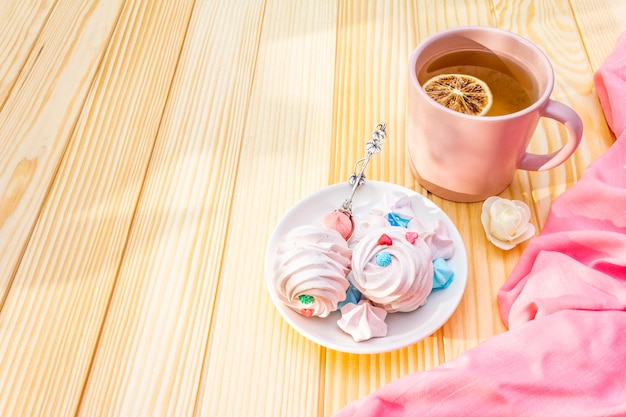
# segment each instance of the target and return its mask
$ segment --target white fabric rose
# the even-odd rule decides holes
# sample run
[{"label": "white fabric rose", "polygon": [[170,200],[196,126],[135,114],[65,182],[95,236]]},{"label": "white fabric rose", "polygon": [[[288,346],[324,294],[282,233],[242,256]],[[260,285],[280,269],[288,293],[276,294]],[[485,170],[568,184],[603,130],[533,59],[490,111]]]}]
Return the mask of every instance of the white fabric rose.
[{"label": "white fabric rose", "polygon": [[482,210],[481,221],[485,230],[488,240],[498,247],[504,250],[510,250],[519,243],[532,237],[535,233],[534,225],[530,221],[530,209],[524,202],[517,200],[510,200],[494,196],[484,201]]}]

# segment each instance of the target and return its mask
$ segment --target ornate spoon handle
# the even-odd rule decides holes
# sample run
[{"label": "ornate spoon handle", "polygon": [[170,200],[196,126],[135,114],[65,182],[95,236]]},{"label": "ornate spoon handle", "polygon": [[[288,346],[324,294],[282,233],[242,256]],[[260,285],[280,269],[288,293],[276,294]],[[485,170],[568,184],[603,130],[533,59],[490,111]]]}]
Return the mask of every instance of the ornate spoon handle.
[{"label": "ornate spoon handle", "polygon": [[[350,195],[344,202],[341,207],[343,210],[348,211],[351,215],[352,201],[357,189],[364,183],[366,178],[364,172],[370,160],[372,155],[376,154],[381,152],[383,144],[387,137],[385,123],[379,123],[371,135],[372,139],[367,142],[365,147],[367,155],[356,162],[354,168],[354,173],[350,176],[348,180],[351,185],[353,185]],[[357,175],[357,168],[360,163],[361,167]]]},{"label": "ornate spoon handle", "polygon": [[371,135],[371,140],[367,141],[365,147],[367,154],[355,163],[354,171],[348,180],[352,187],[350,194],[339,208],[325,215],[322,220],[321,225],[326,228],[336,230],[348,241],[351,237],[355,227],[352,215],[352,202],[357,189],[365,182],[365,177],[364,172],[368,163],[373,155],[381,152],[383,142],[387,139],[386,127],[385,123],[379,123]]}]

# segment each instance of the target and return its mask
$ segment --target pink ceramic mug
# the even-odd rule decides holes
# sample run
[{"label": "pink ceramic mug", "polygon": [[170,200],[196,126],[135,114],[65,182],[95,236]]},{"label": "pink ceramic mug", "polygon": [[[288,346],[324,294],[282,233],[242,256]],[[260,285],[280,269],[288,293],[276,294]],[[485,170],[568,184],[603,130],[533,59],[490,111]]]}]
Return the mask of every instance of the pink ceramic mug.
[{"label": "pink ceramic mug", "polygon": [[[487,27],[459,27],[438,33],[421,43],[411,56],[409,67],[409,90],[407,124],[407,142],[412,172],[424,188],[445,199],[462,202],[480,201],[503,191],[511,182],[517,169],[532,170],[544,170],[553,168],[568,159],[579,145],[582,135],[582,120],[570,107],[550,99],[554,81],[554,72],[546,55],[533,43],[508,31]],[[528,105],[509,114],[477,116],[468,115],[446,108],[429,97],[421,87],[433,74],[455,70],[458,65],[482,66],[484,62],[493,67],[495,72],[505,74],[501,79],[515,78],[528,96]],[[526,150],[541,117],[551,118],[563,124],[567,132],[567,142],[559,151],[545,155],[530,154]],[[494,107],[497,99],[494,91]],[[508,96],[504,94],[505,105]]]}]

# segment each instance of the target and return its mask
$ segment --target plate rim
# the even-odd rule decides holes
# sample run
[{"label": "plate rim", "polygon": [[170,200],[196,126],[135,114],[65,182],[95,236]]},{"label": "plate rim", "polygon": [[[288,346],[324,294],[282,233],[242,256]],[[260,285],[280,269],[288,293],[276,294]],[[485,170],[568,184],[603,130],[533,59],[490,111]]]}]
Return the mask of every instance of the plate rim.
[{"label": "plate rim", "polygon": [[[373,192],[379,192],[386,193],[400,191],[408,195],[410,199],[416,198],[427,208],[435,209],[435,215],[443,220],[455,245],[455,253],[451,259],[456,259],[460,264],[460,270],[455,270],[455,278],[453,282],[457,287],[461,284],[454,299],[448,297],[445,304],[453,303],[447,307],[445,314],[418,337],[405,337],[394,343],[384,343],[390,340],[390,336],[375,338],[362,342],[354,342],[350,336],[346,333],[348,344],[337,343],[332,340],[324,339],[303,329],[292,317],[298,314],[280,301],[273,287],[273,262],[277,245],[284,233],[279,234],[285,221],[297,211],[305,206],[309,201],[326,193],[331,193],[342,187],[352,187],[347,183],[338,183],[329,185],[310,193],[296,202],[279,218],[274,227],[267,242],[265,257],[264,279],[273,304],[280,315],[293,329],[306,338],[322,346],[339,352],[359,354],[374,354],[395,351],[419,342],[436,332],[447,322],[457,309],[467,288],[468,266],[467,252],[462,238],[455,224],[445,212],[435,203],[412,189],[393,183],[383,181],[367,180],[357,191],[354,205],[358,204],[358,192],[369,185]],[[339,312],[334,312],[326,318],[312,317],[306,320],[327,320],[340,314]],[[392,313],[409,315],[417,311],[406,313]],[[430,294],[429,301],[433,296],[434,292]],[[340,205],[341,201],[337,201],[336,206]],[[309,224],[303,221],[302,225]],[[398,339],[398,335],[392,338]]]}]

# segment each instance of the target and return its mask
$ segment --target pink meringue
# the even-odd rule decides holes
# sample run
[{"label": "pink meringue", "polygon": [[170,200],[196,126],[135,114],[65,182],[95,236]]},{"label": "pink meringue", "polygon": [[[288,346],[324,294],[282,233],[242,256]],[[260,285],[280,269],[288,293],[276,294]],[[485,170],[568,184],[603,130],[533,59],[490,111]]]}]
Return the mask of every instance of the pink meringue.
[{"label": "pink meringue", "polygon": [[306,317],[316,316],[325,317],[338,308],[338,303],[346,299],[346,292],[349,286],[347,275],[349,271],[352,251],[346,242],[337,231],[325,229],[318,226],[300,226],[293,229],[283,237],[283,241],[277,246],[274,268],[274,283],[278,297],[286,305]]},{"label": "pink meringue", "polygon": [[383,197],[382,201],[371,209],[371,213],[376,215],[385,216],[389,213],[394,213],[402,217],[409,219],[413,218],[415,216],[410,197],[402,192],[397,191],[395,192],[386,193]]},{"label": "pink meringue", "polygon": [[338,326],[345,332],[352,336],[355,342],[359,342],[368,340],[374,337],[383,337],[387,335],[387,325],[384,321],[387,315],[387,311],[382,308],[374,306],[370,302],[363,300],[357,304],[349,303],[343,306],[340,311],[342,315],[341,319],[337,321]]},{"label": "pink meringue", "polygon": [[433,223],[433,222],[426,223],[417,218],[413,218],[408,224],[408,229],[417,232],[418,234],[430,248],[434,259],[438,258],[449,259],[454,255],[454,242],[450,237],[447,229],[444,223],[440,219]]},{"label": "pink meringue", "polygon": [[346,241],[350,239],[354,229],[354,225],[350,216],[346,213],[340,210],[335,210],[330,212],[323,217],[321,221],[321,226],[326,229],[332,230],[336,230]]},{"label": "pink meringue", "polygon": [[422,238],[414,236],[414,232],[401,227],[390,226],[373,230],[354,246],[352,256],[352,274],[350,278],[352,283],[362,294],[366,298],[389,312],[407,312],[415,310],[424,304],[432,289],[434,272],[433,259],[431,250]]}]

